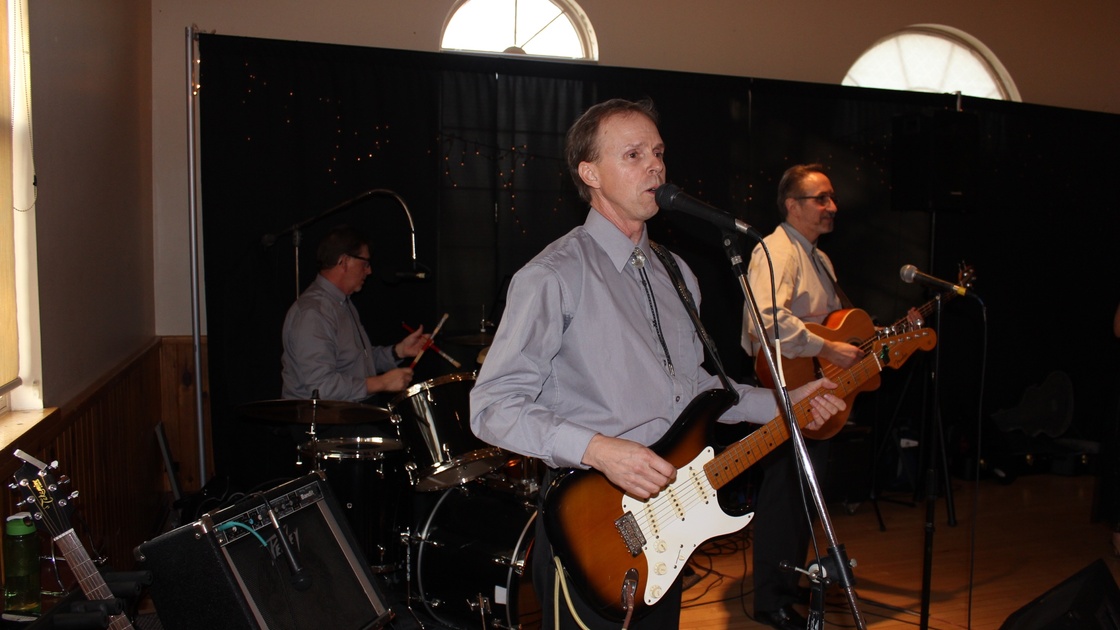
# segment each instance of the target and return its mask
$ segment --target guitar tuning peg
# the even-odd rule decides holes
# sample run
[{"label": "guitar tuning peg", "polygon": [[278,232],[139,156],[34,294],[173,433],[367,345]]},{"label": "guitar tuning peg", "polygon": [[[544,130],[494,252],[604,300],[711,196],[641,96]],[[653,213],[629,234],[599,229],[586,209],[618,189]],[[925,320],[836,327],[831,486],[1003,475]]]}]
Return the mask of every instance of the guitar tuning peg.
[{"label": "guitar tuning peg", "polygon": [[59,466],[59,464],[57,460],[53,460],[49,465],[48,463],[48,467],[53,470],[57,470]]},{"label": "guitar tuning peg", "polygon": [[67,475],[63,474],[57,477],[57,484],[61,485],[63,484],[70,483],[71,479]]}]

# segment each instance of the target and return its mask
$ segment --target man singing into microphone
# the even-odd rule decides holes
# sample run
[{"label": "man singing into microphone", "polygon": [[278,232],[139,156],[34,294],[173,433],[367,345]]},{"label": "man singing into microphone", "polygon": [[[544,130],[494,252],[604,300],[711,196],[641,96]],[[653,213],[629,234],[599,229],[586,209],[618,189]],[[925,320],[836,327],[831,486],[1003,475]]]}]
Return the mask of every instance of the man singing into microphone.
[{"label": "man singing into microphone", "polygon": [[[563,467],[595,470],[626,494],[641,500],[656,495],[677,478],[676,467],[649,447],[663,437],[692,400],[704,390],[724,387],[720,379],[703,369],[703,345],[670,275],[649,241],[646,222],[658,212],[654,191],[665,182],[665,150],[652,103],[615,99],[590,107],[567,132],[567,167],[581,198],[591,205],[585,222],[548,246],[515,274],[509,285],[506,309],[471,395],[471,429],[484,441],[544,462],[549,467],[542,488],[546,488]],[[542,511],[535,530],[532,583],[543,609],[544,628],[618,629],[620,621],[603,615],[585,594],[587,584],[566,582],[569,574],[556,566]],[[778,415],[772,391],[735,384],[740,401],[722,415],[720,422],[768,422]],[[681,602],[681,584],[678,578],[635,624],[646,630],[678,628]],[[809,399],[815,428],[846,406],[841,399],[828,392]],[[700,302],[697,280],[683,260],[672,256],[696,304]],[[822,378],[790,392],[794,402],[835,383]],[[621,580],[604,598],[608,605],[620,601],[624,584]],[[633,598],[643,602],[644,593],[636,592]]]}]

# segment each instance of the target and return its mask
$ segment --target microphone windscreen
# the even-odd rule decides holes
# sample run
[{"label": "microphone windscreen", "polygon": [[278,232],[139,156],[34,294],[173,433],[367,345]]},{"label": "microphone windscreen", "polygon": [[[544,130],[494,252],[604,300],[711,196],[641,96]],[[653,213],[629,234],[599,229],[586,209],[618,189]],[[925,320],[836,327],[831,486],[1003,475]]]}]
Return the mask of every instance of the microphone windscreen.
[{"label": "microphone windscreen", "polygon": [[673,210],[673,203],[676,196],[681,190],[678,186],[667,182],[658,187],[655,193],[655,200],[659,208],[666,210]]},{"label": "microphone windscreen", "polygon": [[912,283],[914,279],[917,272],[917,268],[913,264],[908,264],[903,266],[900,270],[900,276],[903,281],[908,283]]}]

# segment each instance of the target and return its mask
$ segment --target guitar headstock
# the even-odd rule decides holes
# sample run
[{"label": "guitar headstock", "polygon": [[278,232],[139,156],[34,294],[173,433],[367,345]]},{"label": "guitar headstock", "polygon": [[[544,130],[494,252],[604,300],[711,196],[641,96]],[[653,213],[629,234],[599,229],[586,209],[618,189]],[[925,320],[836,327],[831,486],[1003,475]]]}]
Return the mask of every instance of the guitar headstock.
[{"label": "guitar headstock", "polygon": [[913,353],[919,350],[926,351],[931,350],[936,344],[936,333],[931,329],[925,327],[914,330],[876,338],[871,341],[868,358],[873,357],[883,367],[899,368]]},{"label": "guitar headstock", "polygon": [[15,481],[9,486],[14,490],[21,492],[23,499],[17,505],[25,507],[39,523],[43,524],[53,537],[63,534],[71,529],[70,516],[73,509],[70,501],[78,496],[77,490],[67,494],[59,487],[69,483],[70,479],[63,474],[57,478],[52,474],[57,468],[57,461],[48,464],[18,449],[13,454],[25,463],[14,474]]},{"label": "guitar headstock", "polygon": [[958,265],[958,285],[967,289],[973,289],[976,278],[975,271],[973,266],[961,261]]}]

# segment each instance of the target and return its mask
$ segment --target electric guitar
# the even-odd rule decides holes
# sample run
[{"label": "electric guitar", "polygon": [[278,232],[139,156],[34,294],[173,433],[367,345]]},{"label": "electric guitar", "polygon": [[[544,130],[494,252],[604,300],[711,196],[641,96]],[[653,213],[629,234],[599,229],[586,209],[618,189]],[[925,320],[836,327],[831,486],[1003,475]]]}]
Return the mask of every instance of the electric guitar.
[{"label": "electric guitar", "polygon": [[[877,331],[871,318],[865,311],[858,309],[842,309],[829,314],[822,324],[806,323],[806,328],[811,332],[829,341],[843,341],[859,347],[866,352],[871,351],[875,338],[899,333],[919,327],[903,317],[890,326]],[[843,369],[819,357],[802,357],[792,358],[781,356],[780,361],[787,388],[793,389],[823,376],[835,380],[835,375],[843,373]],[[806,437],[819,440],[830,438],[843,427],[852,410],[855,397],[861,392],[877,390],[881,383],[877,374],[844,397],[847,408],[832,418],[843,420],[817,429],[804,431]],[[775,384],[763,354],[759,352],[755,362],[755,373],[761,387],[773,388]],[[923,321],[934,313],[938,300],[945,301],[957,296],[956,292],[948,291],[916,308]],[[961,262],[958,272],[958,285],[972,289],[975,279],[974,268]]]},{"label": "electric guitar", "polygon": [[[50,471],[57,469],[57,461],[49,465],[22,451],[17,449],[14,455],[25,463],[14,473],[15,483],[10,487],[21,492],[24,498],[18,505],[27,507],[36,521],[45,525],[53,540],[59,547],[67,563],[78,580],[87,599],[91,601],[102,600],[111,600],[114,596],[90,558],[69,522],[72,507],[70,501],[78,496],[77,490],[66,495],[59,486],[70,482],[65,475],[56,480]],[[132,630],[133,626],[126,614],[110,615],[110,630]]]},{"label": "electric guitar", "polygon": [[[754,515],[730,516],[720,508],[715,492],[791,437],[785,419],[780,415],[716,455],[707,442],[710,426],[734,403],[735,393],[717,388],[698,394],[652,449],[678,468],[676,481],[653,498],[644,501],[628,496],[596,470],[565,470],[550,485],[542,512],[550,541],[580,594],[604,617],[620,620],[640,617],[664,596],[696,549],[708,539],[744,528]],[[851,368],[829,376],[839,386],[831,392],[844,399],[888,367],[899,368],[915,350],[929,350],[937,344],[934,330],[924,328],[871,340],[868,353]],[[800,428],[812,421],[810,399],[828,392],[822,388],[793,406],[795,420]],[[825,425],[842,425],[835,415]]]}]

